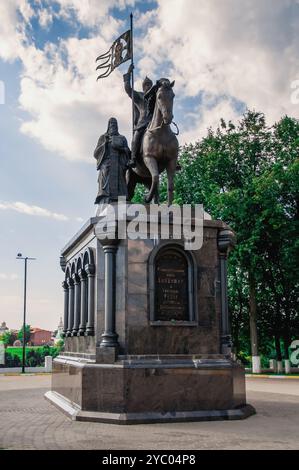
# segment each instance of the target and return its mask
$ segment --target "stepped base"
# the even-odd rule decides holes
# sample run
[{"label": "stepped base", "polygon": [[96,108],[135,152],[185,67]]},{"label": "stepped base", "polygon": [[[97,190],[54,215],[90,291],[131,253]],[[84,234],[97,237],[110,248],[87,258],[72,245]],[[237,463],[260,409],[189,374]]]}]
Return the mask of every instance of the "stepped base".
[{"label": "stepped base", "polygon": [[54,360],[54,369],[52,377],[52,391],[46,393],[45,397],[72,419],[82,421],[91,421],[120,424],[130,424],[164,422],[227,420],[243,419],[255,413],[254,408],[246,403],[244,368],[229,359],[215,354],[215,358],[199,356],[164,356],[160,358],[152,356],[132,357],[119,360],[113,364],[98,364],[68,357],[59,357]]}]

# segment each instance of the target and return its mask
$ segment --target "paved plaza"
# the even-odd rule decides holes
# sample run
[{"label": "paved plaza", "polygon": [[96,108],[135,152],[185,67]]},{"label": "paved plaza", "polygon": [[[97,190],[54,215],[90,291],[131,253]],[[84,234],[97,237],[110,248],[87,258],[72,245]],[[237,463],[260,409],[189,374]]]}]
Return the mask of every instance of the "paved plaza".
[{"label": "paved plaza", "polygon": [[44,399],[43,395],[50,387],[50,375],[30,375],[26,376],[0,376],[0,420],[1,424],[0,449],[146,449],[156,450],[167,449],[299,449],[299,379],[273,379],[247,378],[247,390],[248,402],[256,408],[258,414],[242,421],[157,424],[123,426],[97,423],[75,422],[70,420]]}]

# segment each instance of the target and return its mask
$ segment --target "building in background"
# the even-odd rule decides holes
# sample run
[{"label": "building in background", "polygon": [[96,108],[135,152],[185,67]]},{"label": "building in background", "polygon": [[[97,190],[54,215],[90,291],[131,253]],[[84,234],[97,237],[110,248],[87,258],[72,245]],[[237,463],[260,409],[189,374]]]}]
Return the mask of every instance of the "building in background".
[{"label": "building in background", "polygon": [[30,333],[30,342],[32,346],[40,346],[53,343],[52,342],[52,331],[42,329],[38,328],[31,328]]}]

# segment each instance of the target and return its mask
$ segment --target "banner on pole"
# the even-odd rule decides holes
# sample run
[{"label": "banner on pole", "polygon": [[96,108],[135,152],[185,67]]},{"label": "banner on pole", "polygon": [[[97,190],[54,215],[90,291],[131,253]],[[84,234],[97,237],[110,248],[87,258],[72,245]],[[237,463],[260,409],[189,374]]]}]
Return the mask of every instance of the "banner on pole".
[{"label": "banner on pole", "polygon": [[97,78],[98,79],[108,77],[114,69],[123,63],[132,58],[132,37],[131,30],[128,30],[116,39],[113,43],[109,50],[105,53],[97,57],[96,62],[100,61],[99,64],[96,68],[96,70],[103,70],[103,74],[102,72]]}]

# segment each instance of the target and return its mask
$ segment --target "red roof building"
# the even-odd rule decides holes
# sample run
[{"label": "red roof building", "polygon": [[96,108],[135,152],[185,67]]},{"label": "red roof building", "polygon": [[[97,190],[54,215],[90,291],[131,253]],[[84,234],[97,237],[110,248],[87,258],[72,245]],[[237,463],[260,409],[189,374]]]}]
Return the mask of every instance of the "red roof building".
[{"label": "red roof building", "polygon": [[45,345],[51,343],[52,331],[50,331],[38,328],[31,328],[30,333],[30,341],[33,346],[40,346]]}]

